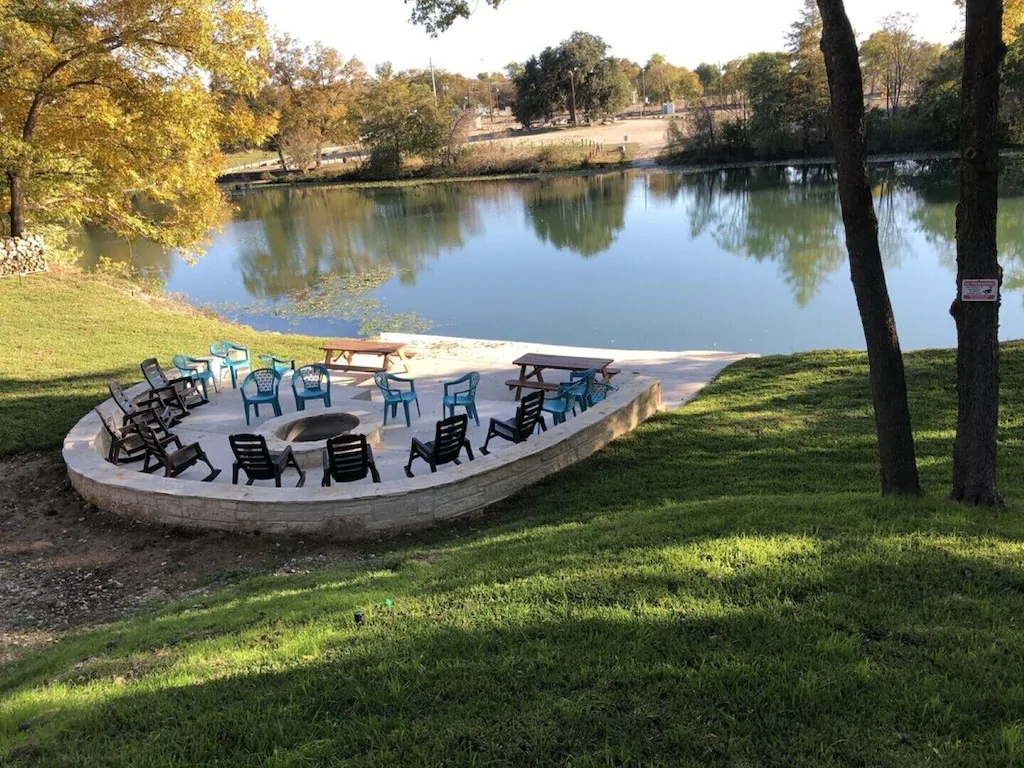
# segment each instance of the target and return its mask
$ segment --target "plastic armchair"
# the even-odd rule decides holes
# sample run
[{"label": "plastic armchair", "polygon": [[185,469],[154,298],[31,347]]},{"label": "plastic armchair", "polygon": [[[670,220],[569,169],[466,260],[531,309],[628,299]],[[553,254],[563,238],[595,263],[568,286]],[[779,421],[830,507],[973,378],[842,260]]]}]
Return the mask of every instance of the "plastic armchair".
[{"label": "plastic armchair", "polygon": [[448,416],[455,416],[455,407],[464,407],[468,415],[473,418],[478,427],[480,423],[475,404],[475,394],[481,375],[477,372],[471,372],[453,381],[444,383],[443,387],[442,406],[443,413],[447,408]]},{"label": "plastic armchair", "polygon": [[282,412],[279,400],[279,390],[281,379],[281,374],[270,368],[262,368],[250,372],[241,385],[241,394],[245,410],[246,424],[250,425],[250,407],[254,409],[255,415],[259,419],[259,404],[269,404],[273,409],[275,416],[281,416]]},{"label": "plastic armchair", "polygon": [[[589,391],[587,395],[588,406],[592,406],[597,403],[606,400],[609,395],[613,392],[617,392],[619,387],[606,381],[598,381],[595,374],[591,381]],[[570,380],[574,380],[582,378],[591,371],[596,369],[591,369],[587,371],[573,371],[570,375]]]},{"label": "plastic armchair", "polygon": [[213,373],[210,361],[205,358],[196,358],[181,354],[177,354],[172,357],[172,364],[176,367],[183,377],[189,377],[202,388],[204,397],[208,399],[208,391],[207,382],[213,383],[215,391],[220,391]]},{"label": "plastic armchair", "polygon": [[291,380],[291,385],[295,399],[296,411],[303,411],[307,400],[323,400],[325,407],[331,407],[331,399],[330,392],[331,382],[329,370],[323,364],[309,364],[296,370]]},{"label": "plastic armchair", "polygon": [[543,411],[551,413],[554,425],[563,424],[566,420],[566,415],[570,410],[575,417],[576,413],[575,407],[584,388],[585,380],[574,382],[563,382],[558,384],[558,390],[554,397],[546,398],[543,404]]},{"label": "plastic armchair", "polygon": [[237,388],[237,379],[238,371],[245,368],[252,369],[249,349],[224,340],[217,340],[210,345],[210,353],[213,357],[218,358],[222,367],[228,369],[232,384],[232,388]]},{"label": "plastic armchair", "polygon": [[272,354],[262,354],[258,357],[266,366],[274,369],[283,374],[295,370],[295,360],[291,358],[285,358]]},{"label": "plastic armchair", "polygon": [[[390,407],[392,418],[396,417],[398,405],[402,405],[405,415],[406,427],[411,426],[410,409],[409,404],[415,402],[418,415],[422,416],[419,404],[414,380],[383,372],[376,372],[373,380],[380,390],[384,400],[384,426],[388,424],[388,411]],[[392,382],[409,385],[409,389],[391,386]]]},{"label": "plastic armchair", "polygon": [[597,401],[593,398],[597,375],[597,368],[591,368],[584,370],[575,370],[570,373],[570,382],[575,382],[579,384],[579,391],[577,394],[577,403],[580,407],[582,411],[585,411]]}]

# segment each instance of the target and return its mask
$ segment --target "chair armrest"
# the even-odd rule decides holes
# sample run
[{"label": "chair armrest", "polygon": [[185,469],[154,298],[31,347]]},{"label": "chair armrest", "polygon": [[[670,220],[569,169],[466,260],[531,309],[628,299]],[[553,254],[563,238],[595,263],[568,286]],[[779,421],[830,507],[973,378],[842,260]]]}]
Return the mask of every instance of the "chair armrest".
[{"label": "chair armrest", "polygon": [[415,383],[414,379],[406,377],[402,377],[397,375],[392,374],[388,374],[388,378],[392,380],[410,383],[414,385]]}]

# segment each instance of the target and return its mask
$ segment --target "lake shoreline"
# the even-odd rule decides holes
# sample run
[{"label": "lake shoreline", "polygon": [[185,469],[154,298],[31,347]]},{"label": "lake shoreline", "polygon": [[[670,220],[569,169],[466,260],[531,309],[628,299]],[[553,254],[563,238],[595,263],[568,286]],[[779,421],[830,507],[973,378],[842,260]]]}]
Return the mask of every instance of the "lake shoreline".
[{"label": "lake shoreline", "polygon": [[[352,180],[341,178],[334,179],[319,177],[264,180],[232,180],[230,175],[223,176],[217,181],[221,187],[229,188],[229,192],[245,192],[271,188],[294,187],[312,188],[321,187],[340,187],[357,189],[413,187],[423,185],[462,183],[490,181],[508,181],[593,176],[635,170],[653,170],[689,174],[734,170],[776,167],[804,167],[836,164],[833,156],[818,156],[699,164],[689,163],[676,164],[660,163],[652,158],[639,158],[623,163],[549,171],[443,177],[428,177],[375,180]],[[901,153],[883,153],[868,156],[868,164],[936,160],[956,160],[960,154],[956,150]],[[1000,149],[1000,157],[1024,157],[1024,148]],[[247,174],[232,174],[240,177]]]}]

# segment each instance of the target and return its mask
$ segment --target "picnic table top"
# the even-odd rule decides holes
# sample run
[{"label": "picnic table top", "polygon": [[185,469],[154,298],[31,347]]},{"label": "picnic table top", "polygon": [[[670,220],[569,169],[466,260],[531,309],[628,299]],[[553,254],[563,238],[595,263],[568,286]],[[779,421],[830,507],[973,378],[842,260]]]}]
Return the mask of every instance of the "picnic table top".
[{"label": "picnic table top", "polygon": [[406,344],[357,339],[349,339],[343,338],[330,341],[320,347],[326,351],[336,351],[386,355],[396,353]]},{"label": "picnic table top", "polygon": [[513,365],[569,370],[596,368],[600,370],[613,364],[614,360],[610,359],[566,356],[535,353],[527,353],[513,361]]}]

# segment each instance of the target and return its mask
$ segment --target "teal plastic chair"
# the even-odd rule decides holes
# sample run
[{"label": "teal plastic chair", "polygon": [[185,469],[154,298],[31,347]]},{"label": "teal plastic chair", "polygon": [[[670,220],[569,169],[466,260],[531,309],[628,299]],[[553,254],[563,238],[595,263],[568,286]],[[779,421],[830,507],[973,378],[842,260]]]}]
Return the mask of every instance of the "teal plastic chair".
[{"label": "teal plastic chair", "polygon": [[210,360],[203,358],[195,358],[181,354],[177,354],[172,357],[172,364],[176,367],[183,377],[189,377],[202,388],[204,397],[208,399],[208,391],[207,382],[212,383],[215,391],[219,391],[216,380],[213,374]]},{"label": "teal plastic chair", "polygon": [[593,397],[597,374],[596,368],[581,370],[575,370],[570,373],[570,382],[576,382],[580,384],[580,389],[577,396],[577,403],[580,407],[582,411],[585,411],[596,402]]},{"label": "teal plastic chair", "polygon": [[[373,380],[380,390],[384,400],[384,426],[388,424],[388,411],[390,407],[392,418],[396,417],[398,405],[401,404],[404,410],[406,425],[411,426],[409,403],[415,402],[418,415],[421,416],[414,380],[383,372],[376,372]],[[409,389],[391,386],[392,382],[409,385]]]},{"label": "teal plastic chair", "polygon": [[331,406],[330,388],[331,384],[330,374],[327,368],[321,364],[311,364],[298,368],[292,377],[291,382],[297,410],[302,412],[305,408],[306,401],[313,400],[322,400],[327,408]]},{"label": "teal plastic chair", "polygon": [[250,407],[254,409],[255,415],[259,419],[259,404],[268,404],[272,406],[275,416],[281,416],[282,412],[279,400],[279,388],[282,377],[280,373],[271,368],[261,368],[250,372],[243,382],[241,388],[241,393],[244,406],[247,426],[250,424]]},{"label": "teal plastic chair", "polygon": [[249,349],[224,340],[217,340],[210,345],[210,354],[220,360],[222,366],[229,370],[232,384],[232,388],[237,388],[237,377],[238,371],[244,368],[252,369]]},{"label": "teal plastic chair", "polygon": [[273,354],[262,354],[258,357],[266,366],[274,369],[283,374],[295,370],[295,363],[294,359],[280,357]]},{"label": "teal plastic chair", "polygon": [[454,416],[456,407],[464,407],[468,415],[473,418],[478,427],[480,424],[475,404],[475,394],[481,375],[477,372],[471,372],[453,381],[443,384],[442,411],[447,410],[449,417]]},{"label": "teal plastic chair", "polygon": [[[605,400],[610,396],[612,392],[617,392],[619,387],[605,381],[598,381],[595,376],[590,383],[590,387],[587,398],[589,406]],[[580,379],[590,371],[573,371],[570,375],[570,380]]]},{"label": "teal plastic chair", "polygon": [[586,383],[584,379],[576,382],[559,382],[557,393],[552,397],[545,398],[542,410],[552,414],[554,425],[563,424],[566,420],[566,414],[571,411],[574,417],[576,413],[576,406]]}]

